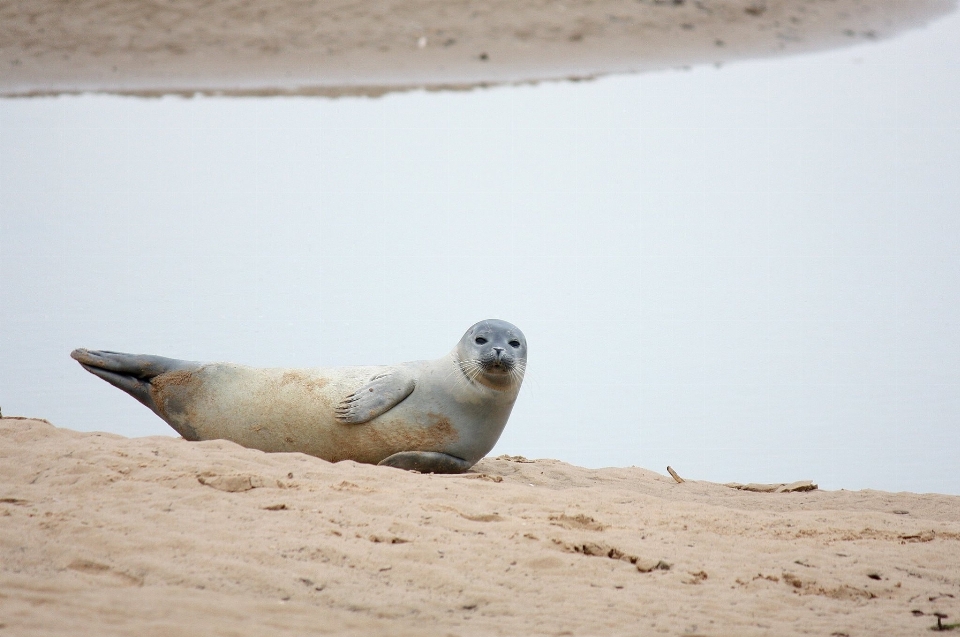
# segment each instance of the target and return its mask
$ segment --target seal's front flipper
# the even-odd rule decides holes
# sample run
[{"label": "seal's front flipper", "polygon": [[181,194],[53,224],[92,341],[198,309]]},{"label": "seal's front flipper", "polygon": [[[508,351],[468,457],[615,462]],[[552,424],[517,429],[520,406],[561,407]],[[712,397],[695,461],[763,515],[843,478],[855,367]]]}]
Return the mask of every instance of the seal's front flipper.
[{"label": "seal's front flipper", "polygon": [[416,383],[414,377],[405,370],[395,368],[374,376],[371,380],[341,401],[335,409],[337,419],[341,422],[348,424],[359,424],[367,422],[388,411],[401,402],[413,392]]},{"label": "seal's front flipper", "polygon": [[473,465],[467,461],[448,454],[437,452],[407,451],[393,454],[377,464],[381,466],[388,466],[408,470],[415,470],[421,473],[453,474],[465,472]]}]

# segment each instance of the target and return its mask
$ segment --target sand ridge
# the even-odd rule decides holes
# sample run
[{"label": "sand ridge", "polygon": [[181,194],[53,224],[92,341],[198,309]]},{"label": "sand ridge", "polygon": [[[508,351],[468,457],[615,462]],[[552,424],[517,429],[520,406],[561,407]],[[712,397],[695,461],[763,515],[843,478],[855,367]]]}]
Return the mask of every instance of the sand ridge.
[{"label": "sand ridge", "polygon": [[641,468],[585,469],[554,460],[490,457],[462,476],[433,476],[347,462],[333,464],[301,454],[266,454],[223,441],[193,443],[166,437],[130,439],[110,434],[73,432],[40,420],[3,418],[0,427],[0,619],[8,635],[165,635],[183,632],[218,635],[386,634],[491,635],[800,635],[928,634],[938,611],[960,622],[960,496],[869,491],[751,493],[697,480],[679,484],[669,477]]}]

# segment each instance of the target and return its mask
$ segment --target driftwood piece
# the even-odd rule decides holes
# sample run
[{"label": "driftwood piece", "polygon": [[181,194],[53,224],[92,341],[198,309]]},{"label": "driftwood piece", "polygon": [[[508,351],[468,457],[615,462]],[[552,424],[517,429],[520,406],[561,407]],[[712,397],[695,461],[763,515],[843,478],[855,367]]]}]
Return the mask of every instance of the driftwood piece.
[{"label": "driftwood piece", "polygon": [[818,489],[818,486],[810,480],[803,480],[790,483],[766,484],[748,483],[750,484],[730,483],[723,484],[723,486],[740,490],[756,492],[771,493],[805,492]]}]

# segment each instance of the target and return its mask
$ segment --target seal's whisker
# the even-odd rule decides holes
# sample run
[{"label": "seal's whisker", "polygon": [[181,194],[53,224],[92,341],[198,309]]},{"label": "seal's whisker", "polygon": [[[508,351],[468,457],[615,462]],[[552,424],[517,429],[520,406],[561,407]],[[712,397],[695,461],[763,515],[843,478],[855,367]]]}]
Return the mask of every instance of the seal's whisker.
[{"label": "seal's whisker", "polygon": [[473,364],[470,370],[469,376],[471,381],[476,382],[477,379],[484,370],[483,365],[478,361],[474,360],[470,362]]},{"label": "seal's whisker", "polygon": [[460,360],[454,359],[456,366],[447,373],[444,378],[445,381],[452,379],[459,380],[460,376],[462,376],[462,368],[460,365]]},{"label": "seal's whisker", "polygon": [[466,387],[469,382],[470,382],[464,365],[464,361],[455,360],[457,367],[451,371],[447,377],[448,379],[452,374],[455,383],[458,388]]},{"label": "seal's whisker", "polygon": [[461,372],[457,377],[458,386],[476,382],[477,377],[483,372],[483,365],[476,359],[462,359],[457,361]]}]

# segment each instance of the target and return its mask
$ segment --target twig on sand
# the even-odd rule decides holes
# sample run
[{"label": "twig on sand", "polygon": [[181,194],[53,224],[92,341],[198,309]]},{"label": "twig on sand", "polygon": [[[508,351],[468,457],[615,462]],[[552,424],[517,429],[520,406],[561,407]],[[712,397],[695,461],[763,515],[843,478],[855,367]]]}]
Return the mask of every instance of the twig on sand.
[{"label": "twig on sand", "polygon": [[936,612],[932,613],[937,619],[937,627],[931,627],[931,630],[938,631],[950,631],[960,627],[960,623],[948,624],[943,624],[941,620],[948,618],[948,615],[941,612]]},{"label": "twig on sand", "polygon": [[667,470],[670,475],[674,478],[677,483],[683,483],[686,481],[680,477],[671,466],[667,466]]}]

